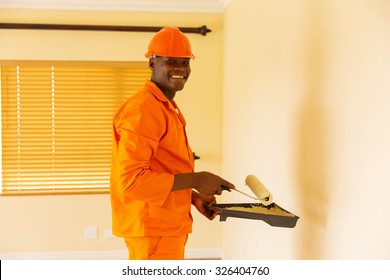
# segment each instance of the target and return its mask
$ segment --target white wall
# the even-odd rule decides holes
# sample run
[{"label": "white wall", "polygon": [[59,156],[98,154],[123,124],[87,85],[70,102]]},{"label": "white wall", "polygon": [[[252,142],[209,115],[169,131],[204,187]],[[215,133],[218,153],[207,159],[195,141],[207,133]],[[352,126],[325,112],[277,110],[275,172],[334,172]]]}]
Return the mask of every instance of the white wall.
[{"label": "white wall", "polygon": [[[223,235],[223,245],[228,257],[234,259],[385,259],[390,257],[389,189],[390,143],[390,1],[317,0],[283,1],[233,0],[224,16],[224,173],[232,177],[244,191],[244,177],[251,173],[258,176],[274,195],[275,202],[301,217],[294,229],[273,228],[262,222],[229,218],[224,224]],[[234,196],[229,201],[249,202],[240,196]]]}]

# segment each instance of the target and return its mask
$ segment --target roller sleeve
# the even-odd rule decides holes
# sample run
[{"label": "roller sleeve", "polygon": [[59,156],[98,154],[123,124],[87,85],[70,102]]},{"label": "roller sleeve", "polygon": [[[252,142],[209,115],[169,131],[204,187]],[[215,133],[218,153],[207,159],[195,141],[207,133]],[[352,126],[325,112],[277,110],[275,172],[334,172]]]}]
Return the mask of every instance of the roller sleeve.
[{"label": "roller sleeve", "polygon": [[273,201],[273,197],[272,195],[263,184],[259,181],[257,177],[253,175],[248,175],[246,178],[245,183],[262,203],[264,205],[270,205]]}]

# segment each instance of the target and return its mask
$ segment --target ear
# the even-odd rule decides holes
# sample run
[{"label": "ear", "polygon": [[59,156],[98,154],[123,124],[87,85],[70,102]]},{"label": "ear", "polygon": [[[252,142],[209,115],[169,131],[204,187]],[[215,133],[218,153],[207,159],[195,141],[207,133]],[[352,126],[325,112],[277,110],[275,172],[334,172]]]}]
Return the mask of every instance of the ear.
[{"label": "ear", "polygon": [[154,69],[155,63],[154,58],[150,58],[152,59],[149,59],[149,69],[153,71]]}]

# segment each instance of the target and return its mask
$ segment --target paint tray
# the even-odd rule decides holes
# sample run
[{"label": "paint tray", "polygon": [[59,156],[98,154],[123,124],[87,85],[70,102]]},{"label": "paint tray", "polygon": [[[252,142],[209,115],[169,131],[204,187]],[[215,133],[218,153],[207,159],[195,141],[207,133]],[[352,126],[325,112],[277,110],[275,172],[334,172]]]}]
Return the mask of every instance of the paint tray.
[{"label": "paint tray", "polygon": [[225,221],[229,217],[258,220],[261,220],[270,225],[276,227],[294,228],[296,224],[299,217],[282,208],[274,203],[267,206],[260,203],[235,203],[231,204],[220,204],[210,205],[209,209],[218,213],[220,217],[220,221]]}]

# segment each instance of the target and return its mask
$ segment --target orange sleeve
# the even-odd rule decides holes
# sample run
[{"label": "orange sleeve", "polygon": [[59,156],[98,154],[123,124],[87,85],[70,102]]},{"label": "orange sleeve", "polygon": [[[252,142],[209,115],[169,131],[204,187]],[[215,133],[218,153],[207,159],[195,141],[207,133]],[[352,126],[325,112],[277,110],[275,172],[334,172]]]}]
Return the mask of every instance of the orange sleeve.
[{"label": "orange sleeve", "polygon": [[174,175],[163,171],[151,170],[151,160],[155,157],[159,141],[165,133],[165,126],[164,117],[159,110],[155,110],[146,107],[141,105],[132,107],[121,113],[115,121],[115,129],[118,135],[117,152],[117,169],[118,181],[123,193],[134,199],[159,206],[163,205],[169,194],[173,185]]}]

